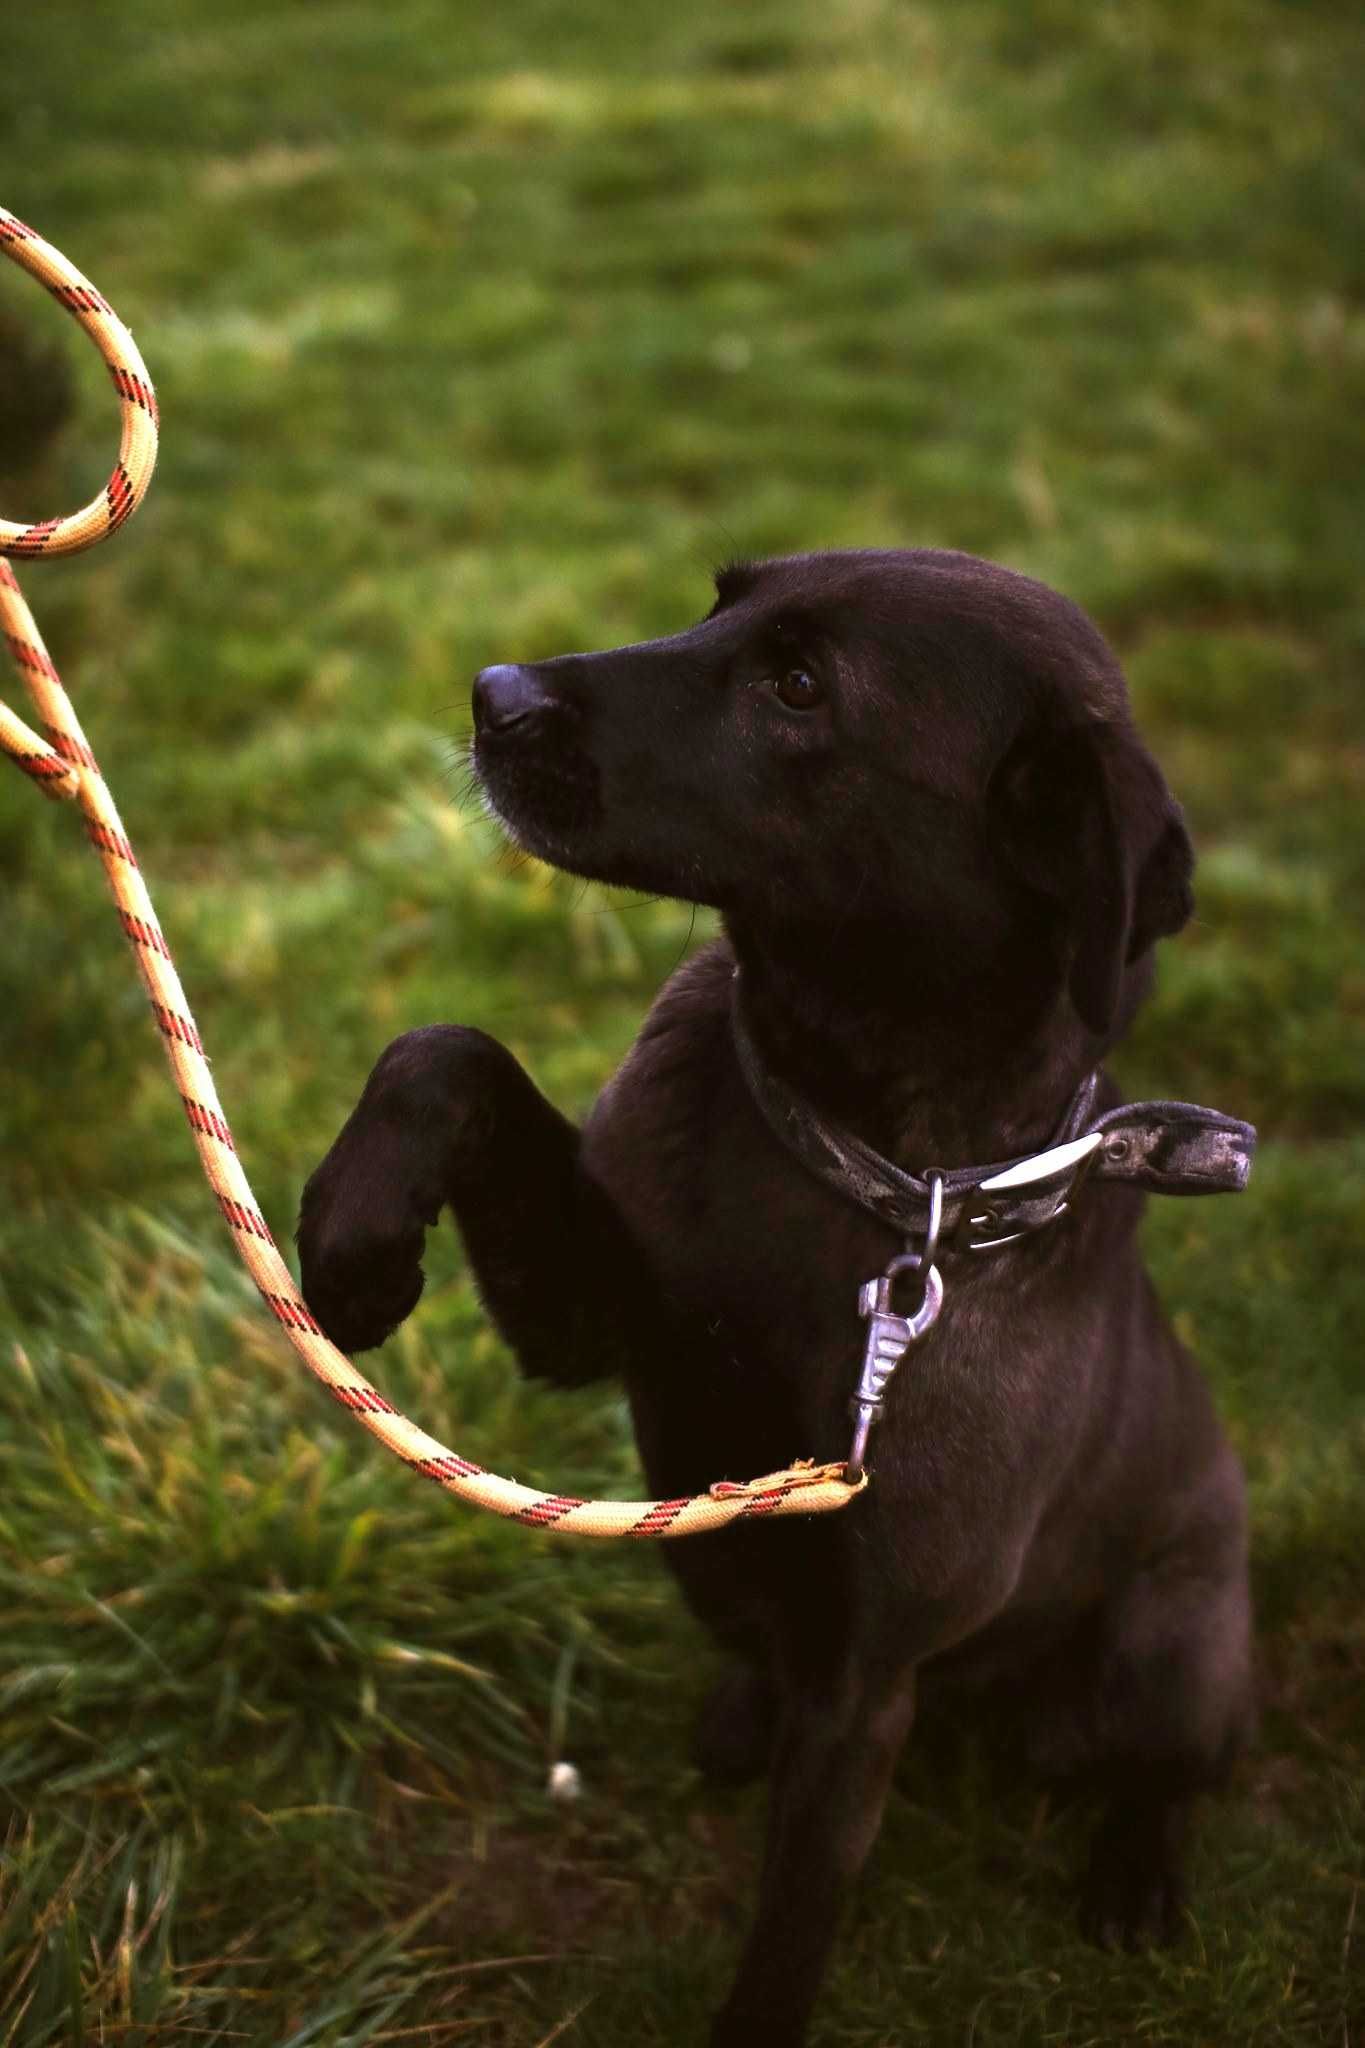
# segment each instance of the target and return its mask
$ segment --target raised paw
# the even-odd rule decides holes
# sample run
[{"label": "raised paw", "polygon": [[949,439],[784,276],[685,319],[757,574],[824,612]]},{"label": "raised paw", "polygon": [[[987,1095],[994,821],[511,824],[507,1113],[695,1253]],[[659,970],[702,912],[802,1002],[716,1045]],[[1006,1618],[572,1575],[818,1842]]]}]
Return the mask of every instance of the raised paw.
[{"label": "raised paw", "polygon": [[435,1220],[435,1204],[428,1204],[425,1217],[396,1174],[392,1159],[345,1131],[304,1189],[297,1232],[301,1286],[305,1301],[329,1338],[345,1353],[361,1352],[381,1344],[416,1306],[425,1284],[422,1266],[426,1222]]},{"label": "raised paw", "polygon": [[423,1290],[424,1274],[420,1263],[425,1235],[420,1228],[393,1238],[362,1237],[346,1243],[316,1243],[309,1234],[306,1215],[301,1218],[298,1236],[302,1290],[306,1303],[328,1337],[342,1352],[357,1353],[379,1346],[415,1308]]}]

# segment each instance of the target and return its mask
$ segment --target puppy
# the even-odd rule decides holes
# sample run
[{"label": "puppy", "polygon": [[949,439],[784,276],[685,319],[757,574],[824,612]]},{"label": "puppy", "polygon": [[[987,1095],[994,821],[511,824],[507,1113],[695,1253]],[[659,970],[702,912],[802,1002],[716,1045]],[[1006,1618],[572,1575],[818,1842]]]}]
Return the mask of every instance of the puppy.
[{"label": "puppy", "polygon": [[[1081,610],[1034,581],[959,553],[854,551],[728,567],[707,617],[675,638],[484,671],[474,683],[475,766],[490,805],[517,843],[563,870],[717,907],[726,935],[674,973],[581,1132],[543,1099],[508,1051],[475,1029],[434,1025],[391,1044],[303,1198],[299,1240],[306,1300],[343,1349],[377,1345],[418,1302],[424,1232],[450,1206],[489,1310],[526,1371],[569,1387],[612,1373],[625,1381],[650,1491],[670,1499],[809,1457],[846,1458],[857,1422],[872,1483],[843,1513],[734,1527],[661,1547],[690,1604],[734,1657],[734,1670],[702,1717],[700,1760],[732,1779],[772,1767],[768,1839],[756,1916],[712,2048],[794,2048],[803,2041],[845,1893],[872,1846],[921,1675],[1008,1681],[1014,1716],[1042,1766],[1089,1782],[1104,1802],[1083,1891],[1083,1924],[1101,1942],[1135,1944],[1171,1933],[1180,1903],[1180,1840],[1190,1799],[1220,1778],[1249,1728],[1249,1616],[1243,1479],[1199,1376],[1162,1317],[1135,1241],[1144,1193],[1240,1186],[1254,1133],[1187,1104],[1126,1107],[1098,1067],[1150,988],[1154,943],[1188,918],[1192,853],[1179,810],[1134,727],[1117,661]],[[870,1283],[900,1254],[905,1278],[882,1289],[883,1336],[927,1323],[890,1378],[859,1370]]]}]

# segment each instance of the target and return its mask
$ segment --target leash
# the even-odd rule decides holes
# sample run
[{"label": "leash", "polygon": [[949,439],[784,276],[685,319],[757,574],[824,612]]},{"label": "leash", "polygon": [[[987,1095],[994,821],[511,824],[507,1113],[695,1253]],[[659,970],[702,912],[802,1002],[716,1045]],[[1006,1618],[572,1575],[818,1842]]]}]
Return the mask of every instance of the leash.
[{"label": "leash", "polygon": [[43,738],[0,701],[0,746],[49,798],[74,801],[104,869],[163,1041],[198,1156],[244,1266],[294,1349],[335,1400],[412,1470],[473,1505],[532,1527],[591,1537],[673,1538],[717,1529],[737,1521],[840,1510],[861,1491],[867,1479],[849,1480],[842,1465],[805,1461],[748,1482],[721,1481],[697,1496],[645,1501],[592,1500],[541,1491],[498,1476],[445,1447],[396,1409],[323,1334],[301,1295],[252,1194],[212,1080],[198,1031],[129,839],[77,717],[5,556],[32,559],[73,554],[106,540],[138,507],[151,480],[158,444],[158,411],[151,381],[133,337],[99,292],[58,251],[6,210],[0,207],[0,250],[47,289],[90,336],[109,369],[123,417],[119,454],[105,491],[68,518],[23,525],[0,520],[0,627],[42,724]]}]

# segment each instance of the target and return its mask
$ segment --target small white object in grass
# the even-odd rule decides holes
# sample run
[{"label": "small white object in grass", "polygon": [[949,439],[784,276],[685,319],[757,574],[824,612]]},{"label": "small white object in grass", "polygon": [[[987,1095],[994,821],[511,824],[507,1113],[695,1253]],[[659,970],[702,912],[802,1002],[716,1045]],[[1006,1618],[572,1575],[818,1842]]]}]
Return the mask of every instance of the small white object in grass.
[{"label": "small white object in grass", "polygon": [[717,368],[728,374],[737,374],[749,369],[753,359],[753,344],[747,336],[737,333],[726,333],[717,337],[710,350],[711,359]]},{"label": "small white object in grass", "polygon": [[554,1763],[550,1770],[547,1783],[547,1790],[551,1799],[561,1804],[572,1804],[580,1798],[582,1789],[580,1774],[572,1763],[561,1760]]}]

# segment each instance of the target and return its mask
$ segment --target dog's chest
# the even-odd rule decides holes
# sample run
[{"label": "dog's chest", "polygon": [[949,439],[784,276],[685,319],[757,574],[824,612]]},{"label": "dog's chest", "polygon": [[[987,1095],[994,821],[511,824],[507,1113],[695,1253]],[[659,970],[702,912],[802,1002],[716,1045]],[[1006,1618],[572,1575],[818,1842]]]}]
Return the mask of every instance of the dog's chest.
[{"label": "dog's chest", "polygon": [[741,1077],[714,1023],[684,1014],[663,1030],[648,1028],[600,1100],[584,1132],[584,1168],[603,1187],[647,1257],[667,1298],[685,1317],[743,1332],[759,1354],[801,1332],[804,1350],[849,1339],[851,1317],[856,1341],[856,1296],[859,1267],[888,1257],[884,1232],[803,1173],[775,1143],[748,1098]]},{"label": "dog's chest", "polygon": [[[666,997],[587,1124],[584,1167],[606,1191],[654,1270],[670,1314],[664,1327],[650,1329],[631,1383],[643,1451],[663,1445],[663,1483],[683,1482],[670,1453],[685,1446],[704,1476],[785,1463],[794,1454],[830,1460],[848,1455],[850,1407],[867,1330],[858,1306],[859,1288],[903,1248],[890,1231],[812,1177],[778,1145],[749,1098],[716,1009],[685,1003],[670,1015]],[[1095,1341],[1077,1341],[1084,1308],[1071,1277],[1044,1271],[1020,1281],[976,1264],[963,1281],[950,1272],[947,1305],[937,1328],[905,1357],[891,1384],[873,1455],[922,1526],[936,1499],[978,1499],[987,1474],[993,1490],[1030,1490],[1066,1456],[1070,1414],[1081,1400]]]}]

